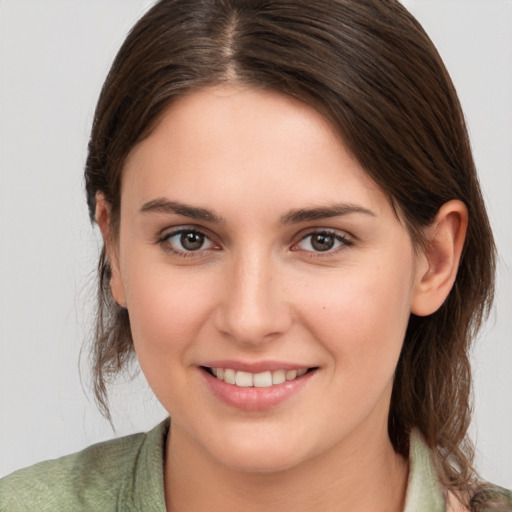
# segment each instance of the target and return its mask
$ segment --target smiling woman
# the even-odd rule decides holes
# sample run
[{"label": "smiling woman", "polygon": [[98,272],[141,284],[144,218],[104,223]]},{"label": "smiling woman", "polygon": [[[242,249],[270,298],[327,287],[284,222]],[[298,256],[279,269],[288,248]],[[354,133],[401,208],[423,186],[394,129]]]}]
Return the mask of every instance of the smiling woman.
[{"label": "smiling woman", "polygon": [[481,483],[472,467],[472,450],[467,434],[470,417],[469,345],[492,303],[494,279],[494,244],[473,163],[463,117],[453,86],[432,43],[408,12],[394,0],[212,0],[206,1],[162,0],[135,25],[112,66],[97,106],[85,173],[89,208],[105,243],[99,266],[99,309],[95,343],[96,395],[108,417],[107,378],[136,356],[147,381],[171,418],[151,431],[91,447],[79,453],[17,472],[0,482],[0,510],[70,509],[75,510],[296,510],[399,511],[512,510],[512,496],[504,489]]},{"label": "smiling woman", "polygon": [[[329,453],[355,467],[346,450],[374,439],[377,446],[390,448],[386,424],[394,373],[411,309],[424,300],[420,275],[427,274],[427,261],[422,252],[416,257],[410,237],[385,196],[338,139],[333,129],[316,110],[279,92],[242,86],[223,85],[204,89],[176,100],[165,112],[149,136],[134,148],[124,164],[119,233],[110,234],[109,205],[99,192],[95,214],[106,240],[114,241],[107,248],[112,268],[111,285],[115,301],[128,309],[135,351],[152,389],[173,420],[168,456],[172,458],[173,444],[201,446],[197,463],[212,458],[222,467],[243,471],[274,472],[287,470]],[[451,203],[443,219],[445,236],[457,238],[460,253],[465,224],[465,209],[461,203]],[[148,209],[161,194],[187,205],[180,208]],[[178,461],[173,469],[183,478]]]}]

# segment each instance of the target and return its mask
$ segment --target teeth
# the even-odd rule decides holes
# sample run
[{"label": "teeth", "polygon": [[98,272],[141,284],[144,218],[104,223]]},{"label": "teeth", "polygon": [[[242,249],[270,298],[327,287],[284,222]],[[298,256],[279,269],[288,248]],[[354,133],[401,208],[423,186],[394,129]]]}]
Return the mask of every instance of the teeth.
[{"label": "teeth", "polygon": [[282,383],[286,381],[285,370],[278,370],[273,372],[272,373],[272,383],[273,385]]},{"label": "teeth", "polygon": [[294,380],[297,376],[297,370],[290,370],[286,372],[286,380]]},{"label": "teeth", "polygon": [[272,372],[268,371],[257,374],[253,374],[253,386],[256,387],[269,387],[272,385],[273,381],[272,376]]},{"label": "teeth", "polygon": [[235,384],[235,371],[232,369],[225,369],[224,372],[223,380],[227,383],[231,384]]},{"label": "teeth", "polygon": [[268,387],[293,380],[304,375],[307,371],[307,367],[299,370],[289,370],[287,371],[283,369],[272,371],[267,371],[256,374],[243,371],[236,371],[232,369],[214,368],[210,368],[213,375],[227,383],[242,387]]},{"label": "teeth", "polygon": [[247,372],[239,371],[237,372],[236,373],[235,380],[235,384],[240,387],[252,387],[253,385],[253,374]]}]

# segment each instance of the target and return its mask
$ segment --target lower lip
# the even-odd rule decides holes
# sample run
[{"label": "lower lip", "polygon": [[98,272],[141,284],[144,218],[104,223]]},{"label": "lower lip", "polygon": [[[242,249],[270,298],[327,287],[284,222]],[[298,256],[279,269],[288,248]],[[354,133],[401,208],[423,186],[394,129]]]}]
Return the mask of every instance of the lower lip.
[{"label": "lower lip", "polygon": [[316,371],[310,371],[298,378],[279,384],[267,387],[242,387],[230,384],[218,379],[203,369],[200,370],[208,385],[215,396],[228,405],[242,410],[253,411],[259,411],[268,409],[276,406],[282,403],[300,391],[309,381]]}]

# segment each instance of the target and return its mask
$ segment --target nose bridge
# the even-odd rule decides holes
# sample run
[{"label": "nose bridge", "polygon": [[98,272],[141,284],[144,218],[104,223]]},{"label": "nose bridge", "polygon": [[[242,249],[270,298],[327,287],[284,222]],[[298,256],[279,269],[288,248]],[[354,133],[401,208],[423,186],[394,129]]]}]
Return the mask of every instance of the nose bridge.
[{"label": "nose bridge", "polygon": [[234,254],[227,274],[226,291],[219,315],[219,329],[242,343],[260,343],[274,338],[285,331],[289,326],[291,317],[279,288],[279,273],[276,267],[276,263],[269,252],[255,249],[251,250],[247,248]]}]

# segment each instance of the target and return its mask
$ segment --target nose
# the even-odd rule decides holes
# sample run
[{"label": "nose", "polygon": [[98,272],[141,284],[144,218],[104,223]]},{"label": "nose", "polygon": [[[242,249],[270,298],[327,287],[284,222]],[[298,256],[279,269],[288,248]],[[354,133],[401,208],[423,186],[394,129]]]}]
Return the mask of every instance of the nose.
[{"label": "nose", "polygon": [[225,287],[222,295],[222,299],[216,311],[216,327],[222,334],[231,338],[240,344],[257,347],[281,336],[289,329],[292,323],[292,312],[282,284],[282,275],[272,262],[270,256],[252,254],[248,254],[233,259],[225,276]]}]

